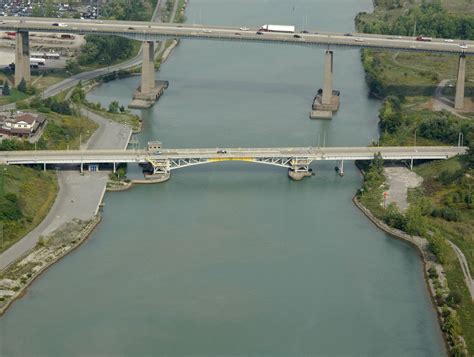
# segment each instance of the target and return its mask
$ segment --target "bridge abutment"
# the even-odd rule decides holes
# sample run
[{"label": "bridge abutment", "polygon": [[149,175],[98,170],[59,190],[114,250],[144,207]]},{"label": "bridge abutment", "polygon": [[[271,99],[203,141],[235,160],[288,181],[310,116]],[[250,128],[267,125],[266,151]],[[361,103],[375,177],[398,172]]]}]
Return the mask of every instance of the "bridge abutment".
[{"label": "bridge abutment", "polygon": [[29,31],[17,31],[16,34],[15,64],[15,86],[19,85],[23,78],[27,83],[31,83],[30,59],[29,40]]},{"label": "bridge abutment", "polygon": [[465,80],[466,62],[466,58],[465,54],[461,54],[459,58],[458,67],[458,73],[456,87],[455,99],[455,103],[454,108],[459,110],[464,108],[464,102]]},{"label": "bridge abutment", "polygon": [[333,90],[334,54],[330,49],[325,52],[324,71],[324,78],[323,89],[319,90],[313,101],[312,110],[310,113],[310,118],[315,119],[332,119],[332,113],[338,110],[340,99],[339,91]]},{"label": "bridge abutment", "polygon": [[143,43],[142,50],[143,58],[141,74],[141,84],[134,93],[132,102],[127,106],[131,108],[143,109],[150,108],[160,97],[168,86],[168,82],[164,81],[155,81],[155,66],[154,62],[155,50],[155,41],[147,41]]}]

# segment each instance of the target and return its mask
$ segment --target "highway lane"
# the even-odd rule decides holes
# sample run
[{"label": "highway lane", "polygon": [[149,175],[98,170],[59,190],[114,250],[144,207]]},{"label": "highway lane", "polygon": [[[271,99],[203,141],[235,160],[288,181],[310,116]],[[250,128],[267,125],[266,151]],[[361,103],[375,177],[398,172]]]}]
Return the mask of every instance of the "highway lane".
[{"label": "highway lane", "polygon": [[[140,40],[156,40],[166,38],[202,39],[249,42],[262,42],[297,45],[334,47],[335,46],[366,48],[378,48],[382,49],[447,53],[464,53],[468,55],[474,54],[474,41],[453,40],[453,42],[448,42],[444,39],[434,39],[430,42],[418,41],[411,37],[365,34],[354,34],[350,36],[340,33],[310,31],[306,34],[300,33],[298,39],[292,34],[267,32],[260,35],[256,33],[257,28],[253,28],[243,32],[240,28],[197,25],[158,24],[153,22],[137,22],[90,20],[34,18],[20,18],[4,17],[0,25],[0,30],[24,30],[42,32],[91,33],[104,35],[111,34],[123,36]],[[52,26],[53,22],[65,26]],[[466,48],[460,48],[462,42]]]}]

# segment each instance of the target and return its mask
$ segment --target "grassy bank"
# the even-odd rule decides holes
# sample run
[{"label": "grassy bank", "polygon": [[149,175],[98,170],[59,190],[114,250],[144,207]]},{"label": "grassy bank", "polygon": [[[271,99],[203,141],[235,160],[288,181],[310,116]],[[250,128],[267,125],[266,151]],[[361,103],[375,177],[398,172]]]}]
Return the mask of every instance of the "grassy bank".
[{"label": "grassy bank", "polygon": [[[460,264],[448,240],[457,245],[466,257],[470,270],[474,272],[474,216],[473,203],[474,172],[472,159],[467,155],[448,160],[423,164],[415,167],[415,171],[424,179],[422,186],[409,192],[410,208],[402,215],[395,206],[390,206],[384,209],[382,203],[385,180],[374,167],[366,166],[367,173],[360,195],[361,202],[376,216],[390,225],[411,234],[416,234],[428,240],[432,251],[443,266],[446,275],[449,295],[443,296],[442,291],[437,292],[435,298],[438,306],[445,306],[456,312],[456,321],[441,325],[444,331],[449,328],[454,335],[462,335],[470,352],[474,351],[474,305],[464,279]],[[379,115],[380,145],[457,145],[459,133],[463,134],[463,144],[472,147],[474,142],[474,123],[447,111],[433,112],[433,98],[437,86],[444,80],[450,80],[442,90],[442,96],[453,97],[458,63],[458,56],[367,50],[363,50],[361,56],[370,93],[385,100]],[[471,38],[473,34],[465,32],[461,25],[467,20],[473,22],[466,9],[474,5],[462,0],[442,0],[438,4],[392,0],[374,0],[377,9],[371,14],[361,13],[356,18],[357,31],[386,34],[411,36],[417,22],[416,34],[444,38]],[[474,96],[474,63],[467,61],[466,76],[466,97]],[[468,113],[461,113],[466,117],[473,117]],[[463,355],[452,351],[452,355]]]},{"label": "grassy bank", "polygon": [[48,213],[55,199],[58,189],[55,173],[50,171],[45,172],[30,168],[13,166],[0,165],[2,191],[0,197],[0,220],[1,228],[0,252],[4,251],[20,239],[40,223]]},{"label": "grassy bank", "polygon": [[[391,227],[415,236],[420,236],[428,241],[430,250],[438,263],[442,264],[447,278],[447,288],[435,285],[435,301],[442,316],[441,328],[446,334],[451,350],[451,355],[462,356],[453,352],[463,350],[458,336],[463,337],[469,350],[474,350],[474,305],[466,285],[458,259],[453,250],[447,242],[448,239],[460,247],[472,247],[474,227],[473,196],[474,170],[466,155],[445,161],[427,163],[418,167],[416,172],[425,178],[422,186],[409,193],[410,208],[402,214],[394,204],[383,207],[383,192],[388,188],[383,171],[383,162],[378,156],[370,163],[357,163],[364,172],[364,183],[357,196],[360,202],[376,217]],[[470,267],[474,266],[472,253],[468,258]]]},{"label": "grassy bank", "polygon": [[[423,177],[424,181],[421,187],[410,192],[409,198],[412,204],[422,206],[427,213],[424,217],[425,225],[442,239],[449,240],[455,244],[463,251],[469,266],[470,271],[474,273],[474,206],[473,202],[474,196],[474,167],[466,159],[457,157],[449,160],[426,163],[415,168],[416,173]],[[457,308],[466,342],[470,351],[474,351],[474,304],[467,288],[459,262],[452,249],[447,249],[444,254],[443,263],[446,272],[449,288],[452,293],[459,297],[459,302]]]},{"label": "grassy bank", "polygon": [[87,103],[87,109],[96,114],[114,121],[118,123],[130,126],[134,132],[139,132],[141,128],[141,120],[139,116],[131,113],[127,111],[123,113],[113,113],[108,111],[104,109],[97,109],[97,106],[92,103]]}]

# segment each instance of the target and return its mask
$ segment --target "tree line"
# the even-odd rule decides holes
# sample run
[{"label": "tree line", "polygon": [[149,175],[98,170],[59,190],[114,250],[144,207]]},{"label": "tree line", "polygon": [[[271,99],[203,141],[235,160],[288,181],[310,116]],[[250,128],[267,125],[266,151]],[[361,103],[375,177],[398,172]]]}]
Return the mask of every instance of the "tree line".
[{"label": "tree line", "polygon": [[[391,16],[391,14],[387,13],[380,17],[372,17],[368,18],[366,12],[362,12],[357,15],[355,20],[357,29],[362,32],[369,33],[388,34],[406,36],[412,36],[416,30],[415,35],[422,35],[434,37],[445,38],[474,39],[474,14],[457,14],[449,13],[438,3],[426,3],[417,7],[411,8],[402,16]],[[394,0],[390,2],[388,9],[392,8],[401,7],[399,0]]]}]

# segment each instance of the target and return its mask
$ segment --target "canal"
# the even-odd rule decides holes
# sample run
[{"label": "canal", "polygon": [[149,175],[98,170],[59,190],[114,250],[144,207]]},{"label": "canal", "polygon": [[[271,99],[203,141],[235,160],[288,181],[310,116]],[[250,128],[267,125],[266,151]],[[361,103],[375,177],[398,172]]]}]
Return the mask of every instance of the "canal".
[{"label": "canal", "polygon": [[[151,356],[263,356],[323,355],[328,356],[442,356],[442,341],[423,278],[420,260],[413,248],[378,231],[350,202],[362,180],[353,164],[346,164],[344,178],[336,176],[333,164],[314,163],[315,176],[300,182],[290,182],[284,169],[241,163],[222,163],[177,170],[166,184],[138,186],[127,192],[106,194],[103,221],[87,243],[52,268],[32,285],[27,296],[17,302],[0,321],[0,356],[146,355]],[[381,103],[368,98],[359,50],[335,50],[335,89],[341,90],[341,108],[331,121],[311,121],[307,115],[316,90],[322,86],[324,49],[200,41],[182,41],[156,77],[170,82],[170,87],[154,108],[142,112],[144,123],[143,133],[137,136],[143,146],[149,140],[161,140],[166,147],[218,147],[313,146],[325,139],[327,146],[366,145],[377,137],[377,114]],[[292,24],[313,30],[352,32],[355,13],[371,10],[371,0],[192,0],[187,10],[187,22],[254,27],[265,23]],[[126,105],[140,78],[129,78],[100,86],[88,98],[106,105],[115,99]]]}]

